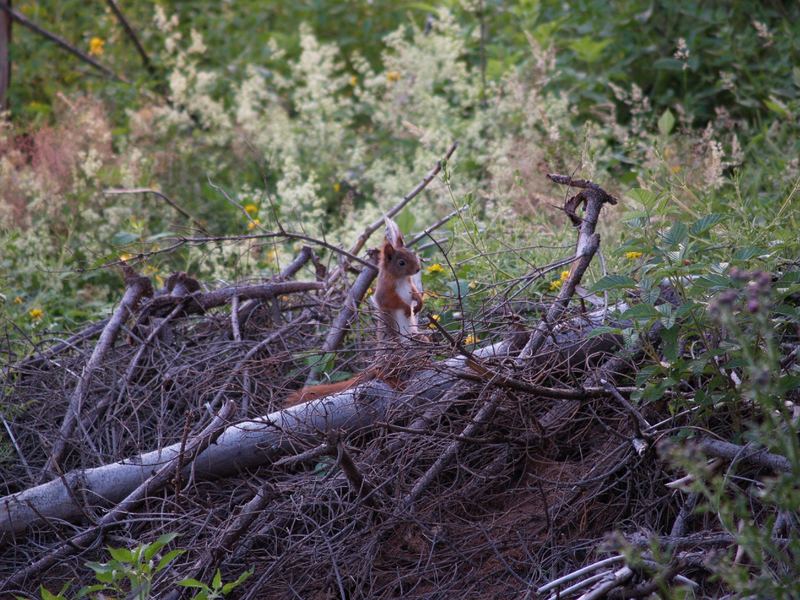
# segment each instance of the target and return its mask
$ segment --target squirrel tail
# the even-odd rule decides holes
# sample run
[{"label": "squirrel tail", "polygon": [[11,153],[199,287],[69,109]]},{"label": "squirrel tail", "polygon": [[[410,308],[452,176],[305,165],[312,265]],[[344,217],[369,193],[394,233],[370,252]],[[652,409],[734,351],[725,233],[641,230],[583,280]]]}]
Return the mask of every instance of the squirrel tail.
[{"label": "squirrel tail", "polygon": [[366,371],[349,379],[342,381],[329,384],[324,384],[304,387],[291,393],[283,402],[283,407],[286,408],[347,390],[363,382],[373,379],[376,375],[370,371]]}]

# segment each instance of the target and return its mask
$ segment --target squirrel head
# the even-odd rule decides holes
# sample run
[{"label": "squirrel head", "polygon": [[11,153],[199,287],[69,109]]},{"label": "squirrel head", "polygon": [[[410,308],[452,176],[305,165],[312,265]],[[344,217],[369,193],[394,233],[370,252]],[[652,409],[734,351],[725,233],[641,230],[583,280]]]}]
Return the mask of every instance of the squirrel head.
[{"label": "squirrel head", "polygon": [[393,243],[386,238],[381,253],[381,268],[396,279],[413,276],[420,271],[420,263],[418,257],[410,250],[401,245],[396,247]]},{"label": "squirrel head", "polygon": [[380,263],[381,269],[396,279],[412,276],[416,274],[420,271],[420,263],[418,257],[411,251],[405,248],[403,237],[399,228],[395,222],[389,217],[383,217],[386,225],[384,244],[381,253]]}]

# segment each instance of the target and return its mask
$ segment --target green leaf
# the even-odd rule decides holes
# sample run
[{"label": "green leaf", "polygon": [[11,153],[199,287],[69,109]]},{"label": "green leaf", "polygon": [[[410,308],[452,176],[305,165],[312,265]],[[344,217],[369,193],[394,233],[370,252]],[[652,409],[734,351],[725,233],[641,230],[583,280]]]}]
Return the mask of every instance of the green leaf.
[{"label": "green leaf", "polygon": [[641,188],[633,188],[628,192],[628,196],[634,200],[642,204],[645,208],[649,209],[652,208],[659,199],[657,194],[649,190]]},{"label": "green leaf", "polygon": [[103,584],[94,584],[94,585],[82,587],[78,592],[76,598],[78,599],[86,597],[96,592],[107,590],[109,588]]},{"label": "green leaf", "polygon": [[758,247],[748,246],[737,251],[733,256],[733,260],[746,261],[758,256],[769,253],[766,249]]},{"label": "green leaf", "polygon": [[647,304],[637,304],[625,311],[620,317],[624,319],[649,319],[658,318],[662,315],[651,305]]},{"label": "green leaf", "polygon": [[130,563],[134,562],[134,556],[132,551],[127,548],[119,548],[107,547],[107,549],[112,558],[122,563]]},{"label": "green leaf", "polygon": [[163,556],[159,562],[156,568],[156,572],[160,572],[162,570],[171,562],[176,558],[181,555],[185,553],[186,551],[182,549],[174,549]]},{"label": "green leaf", "polygon": [[683,222],[675,222],[672,227],[668,230],[666,234],[663,234],[663,238],[666,244],[670,246],[675,246],[685,241],[688,235],[688,228]]},{"label": "green leaf", "polygon": [[252,568],[242,573],[235,581],[227,583],[223,586],[221,592],[225,595],[242,584],[255,572]]},{"label": "green leaf", "polygon": [[787,119],[791,117],[791,113],[786,105],[780,100],[773,95],[771,95],[768,100],[764,100],[764,103],[767,108],[776,113],[783,118]]},{"label": "green leaf", "polygon": [[683,70],[684,63],[682,61],[672,58],[661,58],[663,59],[656,60],[653,64],[653,68],[658,70],[679,71]]},{"label": "green leaf", "polygon": [[209,587],[204,583],[199,581],[193,578],[187,578],[179,581],[177,585],[184,587],[191,588],[195,588],[206,589]]},{"label": "green leaf", "polygon": [[623,289],[636,288],[637,282],[630,277],[622,275],[606,275],[599,280],[592,286],[590,291],[596,293],[612,289]]},{"label": "green leaf", "polygon": [[675,123],[675,119],[668,107],[661,116],[658,121],[658,127],[659,131],[663,136],[667,136],[671,132],[673,128]]},{"label": "green leaf", "polygon": [[115,245],[126,245],[136,241],[140,239],[140,235],[135,233],[124,231],[119,231],[113,235],[111,242]]},{"label": "green leaf", "polygon": [[148,561],[153,558],[158,551],[166,545],[175,539],[179,535],[176,533],[168,533],[160,536],[153,542],[147,545],[144,550],[144,558]]},{"label": "green leaf", "polygon": [[593,329],[588,333],[587,338],[591,338],[598,337],[602,335],[610,334],[617,335],[622,335],[623,331],[619,328],[606,326],[600,326]]},{"label": "green leaf", "polygon": [[217,569],[212,581],[212,588],[215,589],[220,589],[222,585],[222,578],[220,569]]},{"label": "green leaf", "polygon": [[670,328],[665,328],[661,330],[662,350],[665,358],[671,362],[677,360],[679,344],[678,345],[680,328],[679,326],[674,326]]},{"label": "green leaf", "polygon": [[579,59],[590,64],[596,62],[601,57],[604,50],[613,40],[609,38],[601,40],[596,40],[594,36],[587,35],[576,39],[569,43],[569,48],[575,52]]},{"label": "green leaf", "polygon": [[723,215],[714,213],[712,213],[701,218],[690,227],[690,233],[696,236],[706,232],[719,222],[723,220]]}]

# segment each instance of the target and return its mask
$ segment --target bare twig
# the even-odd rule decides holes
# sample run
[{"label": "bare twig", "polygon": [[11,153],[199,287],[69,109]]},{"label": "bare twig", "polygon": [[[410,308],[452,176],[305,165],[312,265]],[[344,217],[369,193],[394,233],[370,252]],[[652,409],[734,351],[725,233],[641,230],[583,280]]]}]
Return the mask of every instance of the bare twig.
[{"label": "bare twig", "polygon": [[130,83],[127,79],[116,73],[87,54],[77,48],[59,36],[45,29],[34,23],[21,13],[15,10],[5,3],[0,3],[0,10],[4,11],[20,24],[55,43],[62,48],[106,75],[124,83]]},{"label": "bare twig", "polygon": [[126,281],[126,291],[121,301],[104,330],[73,392],[60,429],[44,471],[43,477],[52,476],[52,472],[57,469],[66,449],[67,443],[72,434],[81,414],[83,404],[88,394],[91,379],[104,360],[105,356],[113,345],[120,329],[139,301],[144,296],[152,293],[152,286],[148,278],[136,276],[129,276]]},{"label": "bare twig", "polygon": [[[194,217],[182,207],[162,192],[158,190],[149,188],[131,188],[129,189],[115,188],[103,190],[104,195],[148,194],[152,194],[160,198],[180,214],[190,221],[202,232],[207,235],[212,235],[200,221]],[[107,0],[107,2],[113,2],[113,0]]]},{"label": "bare twig", "polygon": [[185,453],[181,453],[161,466],[147,479],[100,519],[95,526],[79,534],[38,560],[29,567],[20,571],[3,583],[0,590],[13,587],[81,550],[81,547],[99,535],[103,535],[105,529],[118,521],[144,499],[156,492],[169,482],[177,462],[190,463],[223,432],[231,416],[235,413],[236,407],[235,402],[229,401],[202,431],[197,434],[186,446]]},{"label": "bare twig", "polygon": [[150,74],[153,75],[155,71],[151,62],[133,27],[124,15],[115,0],[106,0],[106,2],[111,9],[133,43],[142,60],[143,64]]}]

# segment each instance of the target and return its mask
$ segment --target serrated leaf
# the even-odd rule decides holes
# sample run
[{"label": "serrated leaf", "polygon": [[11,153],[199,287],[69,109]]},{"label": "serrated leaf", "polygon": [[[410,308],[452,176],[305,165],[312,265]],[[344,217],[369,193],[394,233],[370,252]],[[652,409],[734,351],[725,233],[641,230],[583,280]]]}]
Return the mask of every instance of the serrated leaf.
[{"label": "serrated leaf", "polygon": [[636,288],[637,282],[630,277],[622,275],[613,274],[604,276],[591,287],[591,292],[596,293],[612,289],[623,289]]},{"label": "serrated leaf", "polygon": [[625,311],[620,317],[624,319],[648,319],[659,318],[661,315],[654,307],[648,304],[637,304]]},{"label": "serrated leaf", "polygon": [[622,335],[622,329],[614,327],[604,326],[600,326],[593,329],[588,333],[587,338],[591,338],[598,337],[602,335],[610,334],[617,335]]},{"label": "serrated leaf", "polygon": [[675,124],[675,119],[668,107],[661,116],[658,121],[658,127],[659,131],[663,136],[667,136],[672,130]]},{"label": "serrated leaf", "polygon": [[675,246],[685,241],[688,235],[688,228],[683,222],[676,222],[663,236],[664,241],[670,246]]},{"label": "serrated leaf", "polygon": [[749,247],[742,248],[736,252],[733,256],[733,260],[739,260],[744,261],[749,260],[757,256],[767,253],[766,249],[758,247],[749,246]]},{"label": "serrated leaf", "polygon": [[724,219],[723,215],[714,213],[712,213],[701,218],[690,227],[690,233],[693,235],[699,235],[709,230],[718,223]]},{"label": "serrated leaf", "polygon": [[627,195],[635,201],[639,202],[646,208],[650,208],[658,201],[658,195],[649,190],[641,188],[634,188],[629,191]]}]

